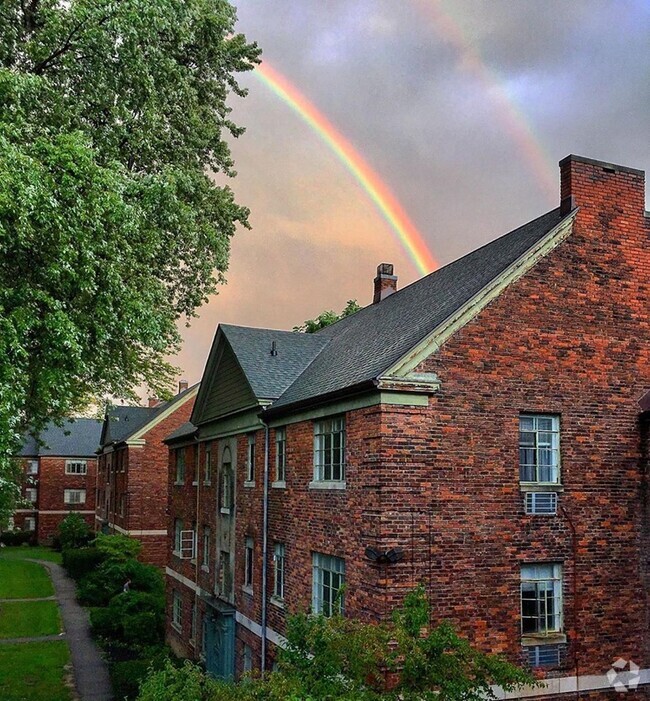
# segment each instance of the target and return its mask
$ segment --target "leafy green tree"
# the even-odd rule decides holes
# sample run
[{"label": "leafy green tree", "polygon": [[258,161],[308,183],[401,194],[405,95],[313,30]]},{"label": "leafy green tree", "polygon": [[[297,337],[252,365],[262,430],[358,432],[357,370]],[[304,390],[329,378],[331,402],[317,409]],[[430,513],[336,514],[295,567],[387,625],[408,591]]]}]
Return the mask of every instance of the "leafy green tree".
[{"label": "leafy green tree", "polygon": [[247,226],[248,209],[237,204],[225,178],[236,174],[226,139],[239,136],[244,131],[229,118],[228,96],[245,94],[234,76],[255,66],[260,50],[235,31],[235,9],[225,0],[4,0],[0,9],[0,377],[0,502],[10,501],[15,488],[7,483],[7,457],[15,453],[25,430],[37,434],[49,419],[61,419],[102,395],[130,397],[143,382],[161,396],[175,372],[165,358],[179,346],[178,319],[189,318],[225,278],[231,238],[238,224]]},{"label": "leafy green tree", "polygon": [[62,521],[58,527],[58,535],[61,548],[63,551],[75,549],[85,546],[92,539],[92,533],[90,528],[81,515],[77,513],[71,512]]},{"label": "leafy green tree", "polygon": [[21,490],[20,483],[22,476],[22,471],[19,460],[6,460],[3,465],[0,461],[0,533],[7,528],[10,518],[21,501]]},{"label": "leafy green tree", "polygon": [[142,543],[138,540],[122,534],[100,534],[95,537],[94,544],[98,551],[104,554],[105,558],[113,562],[124,562],[136,559],[140,553],[142,548]]},{"label": "leafy green tree", "polygon": [[356,300],[348,300],[347,304],[340,314],[336,314],[334,311],[330,310],[323,311],[319,316],[314,319],[305,320],[303,324],[293,328],[293,332],[313,333],[357,312],[361,309]]}]

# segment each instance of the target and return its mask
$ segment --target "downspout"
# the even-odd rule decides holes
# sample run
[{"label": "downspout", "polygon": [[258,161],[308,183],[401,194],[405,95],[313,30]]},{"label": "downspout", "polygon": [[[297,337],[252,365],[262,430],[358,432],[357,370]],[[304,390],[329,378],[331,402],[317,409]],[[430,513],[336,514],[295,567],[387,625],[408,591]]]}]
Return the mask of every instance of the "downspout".
[{"label": "downspout", "polygon": [[[200,504],[200,485],[201,481],[200,460],[200,443],[197,441],[195,453],[195,474],[197,485],[195,524],[196,528],[194,535],[195,576],[195,590],[194,613],[193,622],[198,621],[199,577],[199,540],[198,536],[200,519],[199,520]],[[198,642],[196,639],[198,631],[194,630],[195,639],[194,640],[195,655],[198,648]]]},{"label": "downspout", "polygon": [[269,511],[269,464],[270,434],[268,425],[262,417],[265,429],[264,471],[263,488],[263,512],[262,545],[262,577],[261,594],[262,598],[261,607],[261,673],[263,677],[266,670],[267,630],[267,587],[268,565],[268,533]]},{"label": "downspout", "polygon": [[574,569],[572,586],[574,613],[574,629],[575,633],[574,650],[574,661],[576,680],[576,699],[580,700],[580,677],[579,654],[580,637],[578,630],[579,613],[580,603],[577,584],[578,556],[578,544],[576,528],[568,512],[564,506],[560,503],[560,508],[570,527],[572,538],[573,563]]}]

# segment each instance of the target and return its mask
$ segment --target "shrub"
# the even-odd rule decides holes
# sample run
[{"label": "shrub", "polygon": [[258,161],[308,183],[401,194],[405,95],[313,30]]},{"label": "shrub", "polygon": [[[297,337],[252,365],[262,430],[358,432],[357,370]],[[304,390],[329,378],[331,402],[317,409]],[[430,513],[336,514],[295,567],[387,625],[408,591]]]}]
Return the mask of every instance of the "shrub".
[{"label": "shrub", "polygon": [[81,515],[75,513],[71,513],[59,524],[58,531],[58,535],[62,550],[74,549],[86,546],[92,538],[92,533],[90,528]]},{"label": "shrub", "polygon": [[8,531],[0,534],[0,542],[8,546],[17,546],[25,544],[36,545],[36,533],[32,531]]},{"label": "shrub", "polygon": [[140,685],[147,675],[164,668],[166,662],[169,658],[169,651],[163,646],[147,648],[139,658],[112,662],[109,667],[114,697],[118,699],[127,699],[131,700],[137,697]]},{"label": "shrub", "polygon": [[129,591],[113,597],[108,606],[93,609],[90,616],[93,632],[98,636],[111,640],[116,640],[124,643],[132,649],[137,646],[149,646],[159,644],[164,634],[164,599],[160,595],[134,591]]},{"label": "shrub", "polygon": [[77,549],[68,549],[63,552],[62,562],[64,567],[70,576],[77,581],[84,577],[98,568],[105,559],[105,555],[99,551],[94,547],[85,547]]},{"label": "shrub", "polygon": [[123,591],[123,586],[127,580],[131,580],[130,587],[131,591],[138,591],[153,594],[164,599],[164,582],[161,572],[155,567],[133,560],[122,562],[106,560],[95,571],[86,575],[79,584],[78,591],[78,599],[82,604],[90,606],[107,606],[112,598]]},{"label": "shrub", "polygon": [[95,539],[95,545],[98,550],[106,555],[106,558],[118,562],[125,562],[129,560],[135,560],[138,556],[142,547],[141,543],[137,540],[124,535],[117,534],[107,535],[99,533]]}]

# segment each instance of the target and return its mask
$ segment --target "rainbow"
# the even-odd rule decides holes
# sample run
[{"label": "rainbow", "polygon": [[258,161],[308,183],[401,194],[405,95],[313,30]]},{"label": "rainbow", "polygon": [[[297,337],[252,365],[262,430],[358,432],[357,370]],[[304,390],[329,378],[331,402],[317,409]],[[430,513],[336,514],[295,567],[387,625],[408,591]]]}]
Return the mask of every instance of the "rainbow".
[{"label": "rainbow", "polygon": [[430,251],[422,236],[393,194],[350,143],[312,103],[303,95],[283,76],[270,66],[267,61],[263,61],[253,72],[267,87],[290,107],[320,136],[367,194],[391,229],[420,274],[425,275],[440,266]]},{"label": "rainbow", "polygon": [[509,135],[535,175],[539,186],[551,205],[556,205],[558,197],[557,169],[543,151],[527,120],[504,88],[502,80],[489,68],[455,21],[441,6],[440,0],[415,0],[420,11],[436,28],[441,39],[452,46],[459,58],[459,66],[473,75],[482,84],[485,93],[496,106],[498,115]]}]

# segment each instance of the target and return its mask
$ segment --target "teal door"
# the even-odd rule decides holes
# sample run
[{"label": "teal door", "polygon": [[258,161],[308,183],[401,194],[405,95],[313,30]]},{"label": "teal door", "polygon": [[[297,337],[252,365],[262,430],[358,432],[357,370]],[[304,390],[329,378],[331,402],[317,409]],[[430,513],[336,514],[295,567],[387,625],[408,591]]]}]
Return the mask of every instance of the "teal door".
[{"label": "teal door", "polygon": [[235,657],[235,628],[234,615],[215,612],[206,622],[206,643],[205,658],[206,670],[211,676],[228,680],[233,680],[235,669],[234,665]]}]

